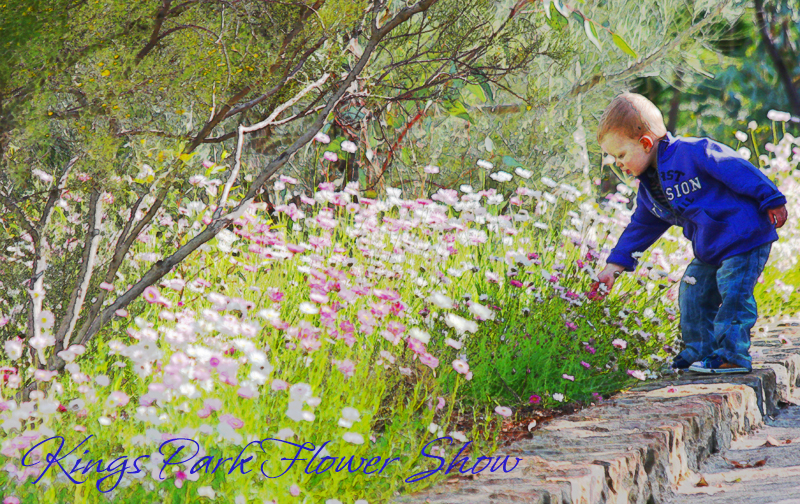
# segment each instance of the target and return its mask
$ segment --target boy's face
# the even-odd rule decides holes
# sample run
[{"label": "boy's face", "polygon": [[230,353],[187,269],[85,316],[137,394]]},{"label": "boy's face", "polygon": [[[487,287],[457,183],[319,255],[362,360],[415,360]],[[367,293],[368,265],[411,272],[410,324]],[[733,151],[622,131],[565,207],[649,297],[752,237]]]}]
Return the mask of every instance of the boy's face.
[{"label": "boy's face", "polygon": [[642,135],[638,141],[630,138],[625,135],[612,131],[606,134],[601,144],[602,149],[615,158],[615,163],[619,169],[630,175],[637,177],[646,171],[648,167],[652,164],[658,150],[654,148],[654,139],[653,135],[649,134]]}]

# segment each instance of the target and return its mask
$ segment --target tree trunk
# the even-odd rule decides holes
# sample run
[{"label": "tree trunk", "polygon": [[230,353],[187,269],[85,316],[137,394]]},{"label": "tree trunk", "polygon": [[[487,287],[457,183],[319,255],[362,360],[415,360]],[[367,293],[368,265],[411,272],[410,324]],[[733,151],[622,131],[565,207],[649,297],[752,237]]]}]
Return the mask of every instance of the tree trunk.
[{"label": "tree trunk", "polygon": [[800,94],[792,81],[791,76],[773,41],[769,32],[765,16],[763,0],[755,0],[755,11],[756,23],[768,53],[783,85],[790,103],[791,112],[795,115],[800,116]]}]

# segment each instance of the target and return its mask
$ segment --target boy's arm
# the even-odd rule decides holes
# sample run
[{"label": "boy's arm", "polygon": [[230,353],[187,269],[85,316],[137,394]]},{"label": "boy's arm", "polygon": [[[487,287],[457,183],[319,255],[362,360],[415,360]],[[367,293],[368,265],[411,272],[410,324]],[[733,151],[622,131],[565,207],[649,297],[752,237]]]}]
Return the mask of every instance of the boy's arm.
[{"label": "boy's arm", "polygon": [[609,256],[606,262],[622,266],[627,271],[634,271],[638,261],[632,257],[632,253],[643,252],[656,242],[663,233],[673,225],[657,217],[645,208],[637,194],[637,206],[630,223],[622,233],[617,244]]},{"label": "boy's arm", "polygon": [[708,141],[697,145],[696,155],[699,167],[711,176],[725,185],[734,192],[753,198],[759,203],[759,210],[764,211],[768,209],[780,207],[786,204],[786,198],[772,181],[750,162],[740,157],[737,152],[725,145]]}]

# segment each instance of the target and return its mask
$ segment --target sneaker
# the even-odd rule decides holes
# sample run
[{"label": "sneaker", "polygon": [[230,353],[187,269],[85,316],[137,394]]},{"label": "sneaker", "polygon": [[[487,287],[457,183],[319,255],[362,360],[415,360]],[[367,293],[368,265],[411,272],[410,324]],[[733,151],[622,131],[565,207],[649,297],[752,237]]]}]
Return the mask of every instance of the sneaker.
[{"label": "sneaker", "polygon": [[672,369],[688,369],[692,364],[680,356],[676,356],[673,360],[672,365],[671,364]]},{"label": "sneaker", "polygon": [[750,373],[751,369],[728,362],[720,357],[716,356],[714,357],[710,357],[700,362],[693,363],[688,369],[689,371],[706,374],[727,374]]}]

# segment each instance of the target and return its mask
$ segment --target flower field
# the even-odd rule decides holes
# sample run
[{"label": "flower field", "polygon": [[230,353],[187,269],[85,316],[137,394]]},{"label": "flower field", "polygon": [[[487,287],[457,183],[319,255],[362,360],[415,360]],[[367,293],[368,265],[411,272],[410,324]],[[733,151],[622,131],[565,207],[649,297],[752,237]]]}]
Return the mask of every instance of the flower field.
[{"label": "flower field", "polygon": [[[651,379],[678,349],[677,289],[692,249],[674,227],[643,257],[636,273],[622,276],[609,299],[597,302],[589,288],[631,214],[628,204],[636,192],[625,186],[598,203],[589,180],[580,188],[518,170],[515,174],[497,171],[489,161],[480,161],[496,183],[489,189],[438,190],[426,198],[411,198],[392,188],[375,200],[363,196],[355,182],[338,193],[331,182],[321,182],[314,194],[302,195],[300,205],[285,202],[268,212],[265,204],[253,203],[231,225],[123,311],[88,346],[73,345],[58,354],[68,363],[63,373],[32,370],[30,355],[45,361],[51,348],[52,312],[43,305],[37,319],[38,335],[28,342],[16,339],[5,341],[0,428],[2,435],[0,486],[6,502],[250,502],[363,503],[385,502],[397,492],[413,492],[446,477],[439,463],[464,454],[487,457],[494,451],[501,423],[529,403],[547,407],[577,401],[588,404],[641,380]],[[159,259],[162,229],[189,241],[217,208],[204,204],[200,195],[217,189],[207,174],[190,179],[194,190],[139,237],[134,254],[140,267]],[[764,313],[778,314],[780,306],[796,311],[798,228],[790,221],[775,248],[756,294]],[[765,148],[766,172],[788,197],[790,220],[800,214],[796,174],[800,141],[786,134]],[[27,402],[15,397],[24,378],[40,382]],[[273,183],[276,198],[299,181],[284,175]],[[474,416],[473,431],[456,431],[455,414]],[[124,279],[99,286],[111,296],[127,291]]]}]

